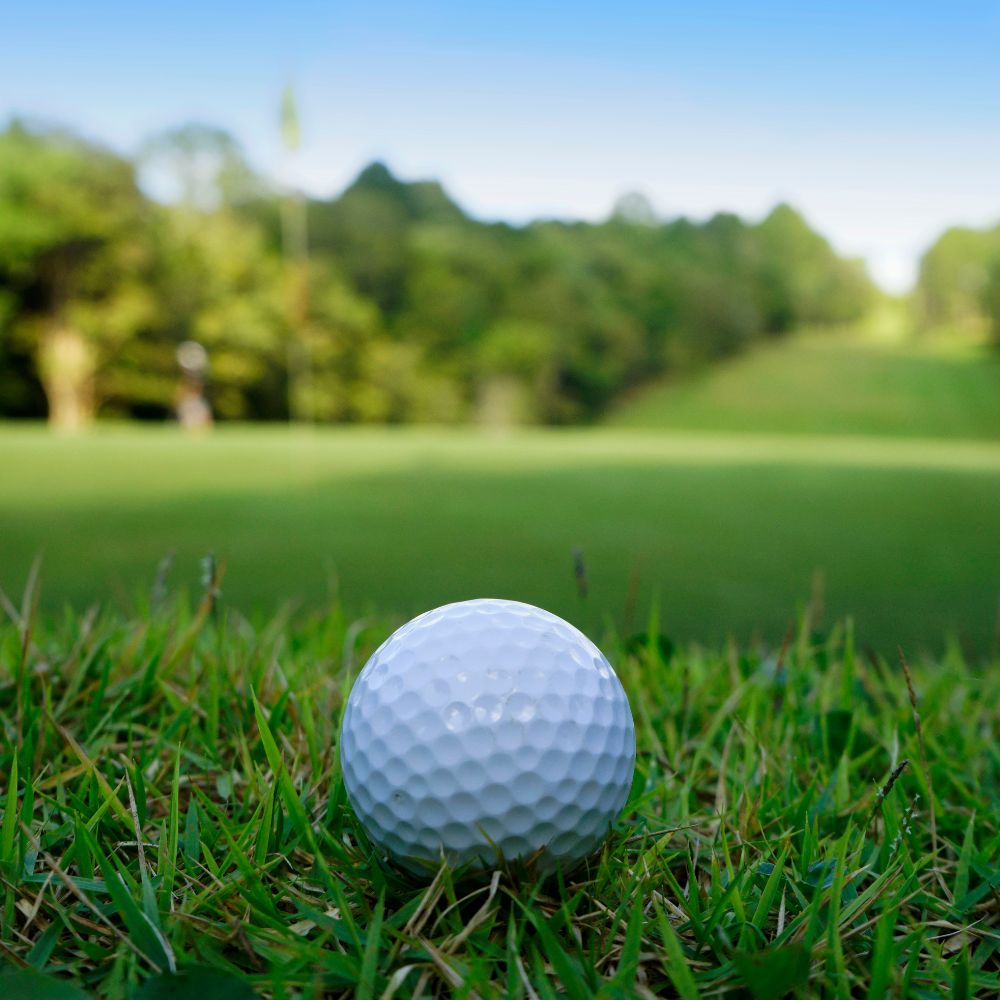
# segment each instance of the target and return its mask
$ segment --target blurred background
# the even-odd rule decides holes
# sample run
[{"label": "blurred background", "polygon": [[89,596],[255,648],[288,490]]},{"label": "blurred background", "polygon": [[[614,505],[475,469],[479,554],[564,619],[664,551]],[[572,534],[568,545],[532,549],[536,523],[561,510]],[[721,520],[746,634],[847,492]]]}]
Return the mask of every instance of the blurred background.
[{"label": "blurred background", "polygon": [[975,654],[997,645],[1000,621],[1000,16],[993,3],[917,4],[651,4],[311,4],[39,5],[6,11],[0,51],[0,585],[15,603],[39,555],[44,605],[131,602],[137,593],[199,586],[199,561],[209,552],[225,567],[224,599],[249,613],[287,605],[409,614],[444,601],[491,594],[538,602],[589,628],[641,629],[655,607],[660,629],[677,640],[756,636],[774,643],[804,613],[819,630],[850,614],[861,642],[883,648],[960,642]]}]

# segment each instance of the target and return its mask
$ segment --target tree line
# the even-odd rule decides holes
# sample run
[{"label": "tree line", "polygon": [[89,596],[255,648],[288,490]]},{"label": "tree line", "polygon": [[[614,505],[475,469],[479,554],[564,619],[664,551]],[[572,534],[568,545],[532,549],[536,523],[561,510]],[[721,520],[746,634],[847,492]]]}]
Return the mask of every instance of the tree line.
[{"label": "tree line", "polygon": [[993,227],[981,228],[954,227],[945,231],[922,257],[915,294],[915,302],[921,324],[925,328],[955,328],[986,334],[1000,348],[1000,224]]},{"label": "tree line", "polygon": [[[463,212],[436,182],[405,183],[374,162],[337,198],[317,199],[280,191],[250,170],[236,142],[221,130],[191,125],[155,138],[130,160],[67,131],[13,122],[0,135],[0,416],[43,417],[70,427],[100,417],[170,418],[178,401],[178,346],[194,340],[208,353],[207,387],[213,411],[220,419],[370,422],[455,421],[572,423],[595,419],[626,391],[664,373],[682,373],[802,325],[847,323],[865,313],[876,293],[860,262],[840,258],[791,206],[779,205],[757,224],[723,212],[703,222],[658,219],[641,195],[624,196],[603,223],[540,221],[521,226],[479,221]],[[145,191],[168,191],[154,200]]]}]

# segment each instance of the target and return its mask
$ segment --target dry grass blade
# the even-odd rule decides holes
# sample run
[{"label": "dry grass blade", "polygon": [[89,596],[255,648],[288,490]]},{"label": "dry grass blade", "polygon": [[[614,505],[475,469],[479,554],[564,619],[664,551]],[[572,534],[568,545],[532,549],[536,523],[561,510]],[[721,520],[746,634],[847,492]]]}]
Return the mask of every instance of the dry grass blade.
[{"label": "dry grass blade", "polygon": [[442,952],[447,953],[453,952],[490,917],[494,902],[499,888],[502,872],[498,870],[493,873],[487,891],[487,897],[477,912],[470,918],[461,932],[445,940],[441,947]]},{"label": "dry grass blade", "polygon": [[[419,938],[420,944],[427,952],[436,968],[449,986],[454,990],[461,990],[464,986],[464,980],[449,964],[443,954],[427,939]],[[467,996],[478,999],[478,994],[474,991],[470,991]]]}]

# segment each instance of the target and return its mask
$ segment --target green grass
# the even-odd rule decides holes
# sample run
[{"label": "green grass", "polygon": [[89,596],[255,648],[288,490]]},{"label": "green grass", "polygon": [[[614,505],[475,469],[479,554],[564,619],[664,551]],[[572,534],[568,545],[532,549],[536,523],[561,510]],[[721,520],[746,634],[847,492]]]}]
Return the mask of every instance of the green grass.
[{"label": "green grass", "polygon": [[908,437],[1000,439],[1000,352],[957,335],[914,342],[844,333],[833,335],[803,335],[776,342],[730,360],[689,381],[651,386],[624,403],[610,420],[615,426],[815,434],[863,434]]},{"label": "green grass", "polygon": [[69,996],[67,981],[98,997],[241,996],[240,983],[267,997],[706,997],[738,991],[745,996],[994,996],[1000,988],[1000,759],[995,738],[1000,722],[999,662],[972,669],[957,650],[911,664],[917,719],[898,660],[860,655],[844,628],[819,631],[806,620],[786,648],[685,648],[666,661],[655,641],[633,650],[612,632],[598,636],[627,686],[638,728],[637,777],[627,806],[602,854],[580,869],[544,882],[505,874],[457,883],[443,870],[428,886],[382,868],[351,816],[338,766],[337,733],[344,697],[361,664],[392,626],[384,618],[352,622],[336,604],[325,613],[257,621],[204,599],[196,612],[168,593],[157,606],[35,616],[31,591],[0,627],[0,963],[0,995],[45,1000]]},{"label": "green grass", "polygon": [[[446,601],[477,596],[513,597],[548,607],[589,631],[602,630],[609,617],[621,628],[634,627],[635,609],[658,603],[666,631],[676,639],[714,642],[757,634],[780,642],[798,602],[821,572],[830,617],[854,615],[859,642],[892,651],[899,642],[938,651],[951,633],[982,657],[995,643],[1000,570],[1000,443],[630,431],[534,431],[498,438],[469,431],[226,429],[194,441],[168,429],[107,428],[79,439],[54,437],[41,428],[0,428],[0,587],[19,592],[36,555],[43,554],[42,606],[57,611],[67,601],[80,611],[99,599],[125,605],[130,594],[150,586],[161,558],[175,552],[169,582],[197,588],[199,559],[211,550],[228,565],[223,587],[228,601],[248,614],[297,601],[314,609],[341,595],[350,613],[412,614]],[[574,582],[572,552],[582,547],[590,592],[582,599]]]}]

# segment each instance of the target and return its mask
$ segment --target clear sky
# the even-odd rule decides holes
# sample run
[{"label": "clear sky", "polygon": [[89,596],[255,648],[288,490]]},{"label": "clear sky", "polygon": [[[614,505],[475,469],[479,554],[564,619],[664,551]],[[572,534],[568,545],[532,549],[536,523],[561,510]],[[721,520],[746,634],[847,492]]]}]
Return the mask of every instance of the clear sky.
[{"label": "clear sky", "polygon": [[[844,252],[868,257],[874,276],[894,290],[911,283],[919,254],[944,226],[1000,221],[1000,2],[983,2],[701,2],[477,2],[255,2],[81,3],[9,1],[0,25],[0,119],[14,113],[58,120],[127,152],[155,130],[193,120],[223,125],[237,134],[260,170],[294,178],[314,194],[334,194],[371,158],[384,158],[403,178],[437,177],[473,215],[518,221],[539,215],[600,219],[624,190],[642,190],[663,214],[703,216],[724,208],[757,218],[779,199],[792,202]],[[283,162],[276,120],[281,89],[290,80],[297,87],[304,145],[295,165]]]}]

